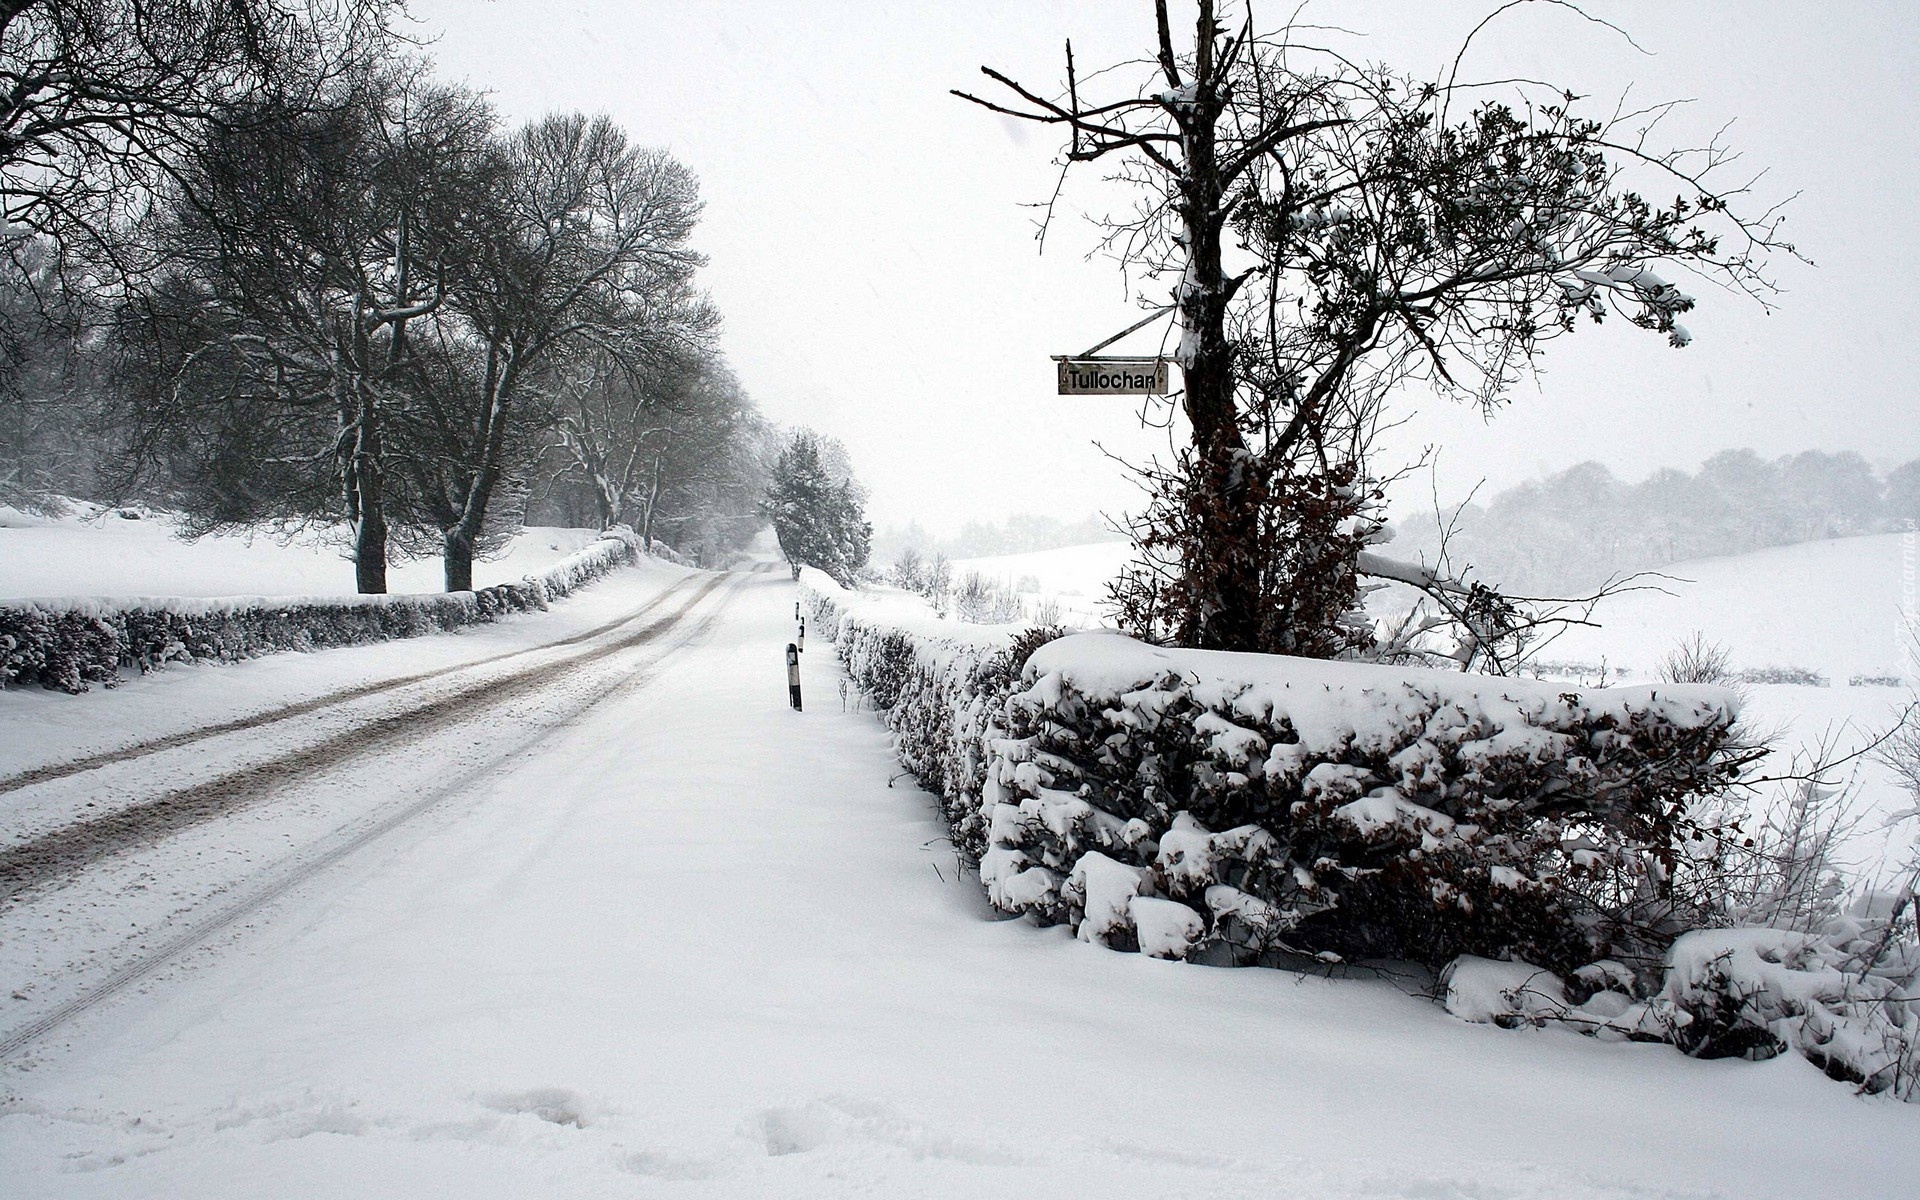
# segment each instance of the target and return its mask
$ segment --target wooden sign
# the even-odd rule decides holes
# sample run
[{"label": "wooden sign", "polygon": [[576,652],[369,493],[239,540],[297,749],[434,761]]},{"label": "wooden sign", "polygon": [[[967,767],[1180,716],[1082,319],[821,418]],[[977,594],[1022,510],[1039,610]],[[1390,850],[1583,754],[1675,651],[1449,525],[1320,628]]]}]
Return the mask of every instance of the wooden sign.
[{"label": "wooden sign", "polygon": [[1168,360],[1164,358],[1129,359],[1117,358],[1061,358],[1056,360],[1058,375],[1058,395],[1166,394],[1169,390]]}]

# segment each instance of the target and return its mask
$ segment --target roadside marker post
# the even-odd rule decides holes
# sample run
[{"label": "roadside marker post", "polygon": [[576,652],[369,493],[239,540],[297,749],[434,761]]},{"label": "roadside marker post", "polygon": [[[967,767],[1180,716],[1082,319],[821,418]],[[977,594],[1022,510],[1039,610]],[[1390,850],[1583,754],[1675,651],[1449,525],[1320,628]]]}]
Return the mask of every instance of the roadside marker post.
[{"label": "roadside marker post", "polygon": [[796,711],[802,711],[802,699],[799,666],[799,649],[795,644],[789,643],[786,649],[786,658],[791,707]]},{"label": "roadside marker post", "polygon": [[806,630],[806,626],[804,617],[800,617],[799,622],[797,649],[804,653],[804,645]]}]

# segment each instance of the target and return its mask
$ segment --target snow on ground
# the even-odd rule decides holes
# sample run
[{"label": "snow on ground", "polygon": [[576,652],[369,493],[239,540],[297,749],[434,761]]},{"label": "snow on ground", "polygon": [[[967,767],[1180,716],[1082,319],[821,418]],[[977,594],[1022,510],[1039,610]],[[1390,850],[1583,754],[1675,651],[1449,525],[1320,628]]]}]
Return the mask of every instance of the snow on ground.
[{"label": "snow on ground", "polygon": [[[1027,600],[1048,596],[1059,601],[1064,612],[1086,627],[1097,627],[1105,623],[1107,583],[1120,573],[1133,554],[1130,542],[1106,542],[1018,554],[955,560],[953,564],[956,577],[973,570],[992,580],[1004,582],[1028,593]],[[1022,586],[1024,581],[1037,584],[1037,588]]]},{"label": "snow on ground", "polygon": [[1852,676],[1899,674],[1905,625],[1914,614],[1902,614],[1901,574],[1915,565],[1902,546],[1906,535],[1890,534],[1828,540],[1670,565],[1648,582],[1662,589],[1630,592],[1608,602],[1596,615],[1602,628],[1571,630],[1542,655],[1547,658],[1598,662],[1601,658],[1636,675],[1652,676],[1663,656],[1695,629],[1731,650],[1734,668],[1803,667],[1827,675],[1836,687],[1845,687]]},{"label": "snow on ground", "polygon": [[[0,1159],[8,1197],[369,1196],[978,1197],[1042,1192],[1057,1197],[1849,1197],[1909,1197],[1920,1174],[1920,1107],[1855,1097],[1791,1054],[1763,1064],[1691,1061],[1668,1048],[1468,1025],[1390,983],[1203,968],[1114,953],[1018,922],[992,921],[946,848],[932,799],[902,781],[873,714],[841,709],[831,654],[806,655],[807,712],[786,709],[780,650],[792,635],[793,585],[771,574],[747,580],[717,626],[639,686],[523,752],[460,797],[299,887],[164,976],[69,1024],[31,1063],[0,1072]],[[209,668],[141,682],[176,697],[173,720],[221,700],[175,686],[217,674]],[[309,666],[331,656],[281,656],[217,673]],[[120,714],[97,692],[89,718],[111,726]]]},{"label": "snow on ground", "polygon": [[[82,504],[64,517],[48,519],[0,505],[0,598],[70,596],[291,596],[353,594],[355,574],[343,540],[317,531],[282,540],[264,532],[253,536],[215,535],[188,542],[180,540],[166,514],[139,509],[117,510]],[[485,587],[541,572],[597,539],[596,531],[529,526],[495,560],[474,563],[475,586]],[[391,592],[435,592],[444,588],[441,560],[431,558],[393,564],[388,572]]]},{"label": "snow on ground", "polygon": [[[1864,746],[1896,722],[1914,698],[1912,670],[1901,658],[1902,638],[1920,633],[1902,604],[1902,571],[1912,569],[1905,535],[1891,534],[1828,540],[1662,567],[1657,589],[1634,591],[1609,600],[1596,615],[1602,627],[1572,629],[1541,653],[1544,659],[1606,664],[1629,680],[1655,679],[1661,659],[1695,631],[1728,649],[1734,669],[1788,667],[1809,669],[1829,679],[1826,687],[1765,684],[1747,686],[1746,718],[1759,731],[1774,731],[1790,755],[1827,742],[1845,754]],[[1885,818],[1913,804],[1891,773],[1870,758],[1852,763],[1835,777],[1852,781],[1859,827],[1847,853],[1861,871],[1872,876],[1883,862],[1901,862],[1915,838],[1913,823],[1888,829]],[[1908,686],[1849,686],[1856,676],[1908,676]]]}]

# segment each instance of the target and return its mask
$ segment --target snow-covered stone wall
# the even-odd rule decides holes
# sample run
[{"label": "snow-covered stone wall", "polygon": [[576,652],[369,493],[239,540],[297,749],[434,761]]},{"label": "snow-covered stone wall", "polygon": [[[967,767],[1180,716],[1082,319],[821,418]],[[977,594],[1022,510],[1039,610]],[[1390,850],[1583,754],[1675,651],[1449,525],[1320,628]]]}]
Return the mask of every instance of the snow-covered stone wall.
[{"label": "snow-covered stone wall", "polygon": [[35,684],[75,694],[97,682],[112,686],[123,668],[148,672],[173,661],[234,661],[283,650],[307,650],[422,635],[492,621],[505,614],[537,610],[617,568],[637,561],[639,539],[617,530],[537,576],[469,592],[308,597],[236,597],[208,599],[138,597],[123,599],[69,598],[12,600],[0,604],[0,685]]}]

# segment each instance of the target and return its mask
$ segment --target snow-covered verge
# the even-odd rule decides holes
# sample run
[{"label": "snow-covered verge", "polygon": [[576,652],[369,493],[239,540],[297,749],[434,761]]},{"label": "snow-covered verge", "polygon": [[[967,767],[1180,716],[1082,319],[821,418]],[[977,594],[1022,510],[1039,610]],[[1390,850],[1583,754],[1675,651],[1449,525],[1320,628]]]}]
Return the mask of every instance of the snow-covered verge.
[{"label": "snow-covered verge", "polygon": [[149,672],[171,661],[234,661],[283,650],[307,650],[418,636],[493,621],[505,614],[537,610],[638,557],[638,538],[616,530],[537,575],[468,592],[350,596],[185,598],[169,597],[20,599],[0,602],[0,685],[34,684],[74,694],[97,682],[113,685],[123,668]]},{"label": "snow-covered verge", "polygon": [[916,597],[890,590],[877,596],[851,593],[820,572],[807,569],[802,574],[802,594],[817,634],[832,642],[851,679],[881,711],[902,764],[941,798],[944,813],[961,849],[977,860],[981,828],[978,809],[986,769],[982,749],[992,732],[1000,698],[1019,674],[1019,656],[1046,634],[1027,636],[1019,626],[984,626],[936,619]]},{"label": "snow-covered verge", "polygon": [[[1910,1000],[1917,958],[1910,938],[1885,938],[1886,922],[1841,922],[1818,937],[1770,930],[1706,931],[1680,938],[1634,919],[1633,905],[1687,853],[1689,800],[1722,791],[1741,768],[1736,697],[1718,688],[1670,685],[1567,691],[1565,685],[1423,670],[1154,648],[1115,634],[1048,635],[936,623],[808,579],[811,606],[854,679],[884,711],[902,763],[940,795],[955,844],[974,861],[994,907],[1073,929],[1082,940],[1162,958],[1237,964],[1387,958],[1453,964],[1448,1008],[1466,1019],[1535,1024],[1554,1019],[1585,1032],[1671,1042],[1697,1056],[1766,1056],[1790,1044],[1836,1077],[1910,1098],[1920,1029]],[[1755,957],[1773,972],[1693,969],[1701,939],[1725,936],[1793,948]],[[1808,963],[1826,975],[1783,987],[1778,973]],[[1826,987],[1842,969],[1858,976],[1847,988]]]}]

